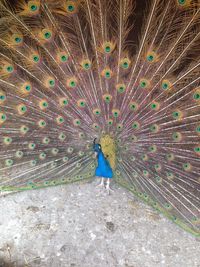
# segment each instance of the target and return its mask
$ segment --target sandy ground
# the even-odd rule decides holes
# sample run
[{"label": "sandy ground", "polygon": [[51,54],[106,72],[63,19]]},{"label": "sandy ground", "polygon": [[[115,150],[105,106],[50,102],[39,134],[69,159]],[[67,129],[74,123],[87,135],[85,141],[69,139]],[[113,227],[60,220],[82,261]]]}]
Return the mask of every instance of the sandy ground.
[{"label": "sandy ground", "polygon": [[17,267],[27,266],[56,267],[116,267],[120,266],[127,267],[159,267],[163,266],[176,267],[200,267],[200,240],[190,235],[138,200],[123,188],[113,184],[114,192],[109,196],[99,189],[95,187],[98,181],[90,183],[65,185],[38,190],[28,191],[6,196],[0,198],[0,267],[8,266]]}]

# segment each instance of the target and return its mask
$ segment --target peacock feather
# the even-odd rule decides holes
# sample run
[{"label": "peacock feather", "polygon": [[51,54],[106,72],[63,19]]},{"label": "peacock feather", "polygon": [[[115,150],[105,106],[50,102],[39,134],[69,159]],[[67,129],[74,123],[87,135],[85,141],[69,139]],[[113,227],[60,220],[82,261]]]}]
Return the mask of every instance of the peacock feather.
[{"label": "peacock feather", "polygon": [[200,5],[198,0],[152,0],[146,2],[141,23],[136,23],[138,0],[47,0],[19,1],[1,0],[0,7],[0,191],[19,191],[94,178],[95,162],[92,150],[92,143],[94,138],[101,140],[103,149],[108,156],[115,173],[115,181],[130,190],[137,196],[176,223],[196,236],[200,235],[200,55]]}]

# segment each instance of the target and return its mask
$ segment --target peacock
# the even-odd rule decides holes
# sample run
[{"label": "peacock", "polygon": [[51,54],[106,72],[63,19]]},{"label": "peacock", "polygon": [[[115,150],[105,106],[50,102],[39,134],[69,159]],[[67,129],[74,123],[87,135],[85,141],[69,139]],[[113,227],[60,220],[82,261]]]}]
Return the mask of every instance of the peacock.
[{"label": "peacock", "polygon": [[112,169],[115,182],[129,190],[137,197],[167,217],[185,230],[196,236],[200,236],[200,2],[196,0],[56,0],[0,0],[0,192],[14,192],[80,181],[89,181],[94,178],[96,163],[93,150],[93,141],[96,137]]}]

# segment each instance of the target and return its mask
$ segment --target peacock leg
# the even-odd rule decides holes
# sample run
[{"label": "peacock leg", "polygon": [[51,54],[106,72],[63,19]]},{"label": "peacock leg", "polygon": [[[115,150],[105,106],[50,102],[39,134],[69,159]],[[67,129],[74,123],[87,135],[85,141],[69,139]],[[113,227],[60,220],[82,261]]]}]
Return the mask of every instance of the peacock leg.
[{"label": "peacock leg", "polygon": [[104,182],[105,178],[102,177],[101,182],[99,185],[96,186],[99,187],[103,188],[104,186]]},{"label": "peacock leg", "polygon": [[113,191],[110,187],[110,179],[107,179],[106,189],[108,194],[110,194],[111,190],[113,193]]}]

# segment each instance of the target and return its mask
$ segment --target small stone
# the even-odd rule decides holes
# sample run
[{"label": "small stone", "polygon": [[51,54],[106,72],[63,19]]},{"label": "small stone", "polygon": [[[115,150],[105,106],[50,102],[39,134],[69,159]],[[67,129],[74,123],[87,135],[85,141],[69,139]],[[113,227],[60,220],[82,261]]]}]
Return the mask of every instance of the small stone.
[{"label": "small stone", "polygon": [[35,206],[31,206],[27,207],[27,210],[31,211],[35,213],[39,211],[39,208]]},{"label": "small stone", "polygon": [[67,249],[67,245],[63,245],[60,250],[62,252],[63,252]]},{"label": "small stone", "polygon": [[114,223],[110,222],[106,222],[106,226],[108,230],[109,229],[111,232],[115,232],[114,231],[115,226]]},{"label": "small stone", "polygon": [[96,236],[95,234],[91,232],[90,235],[92,240],[93,240],[97,237]]},{"label": "small stone", "polygon": [[35,265],[39,265],[41,262],[41,258],[40,257],[36,257],[33,261],[33,262]]}]

